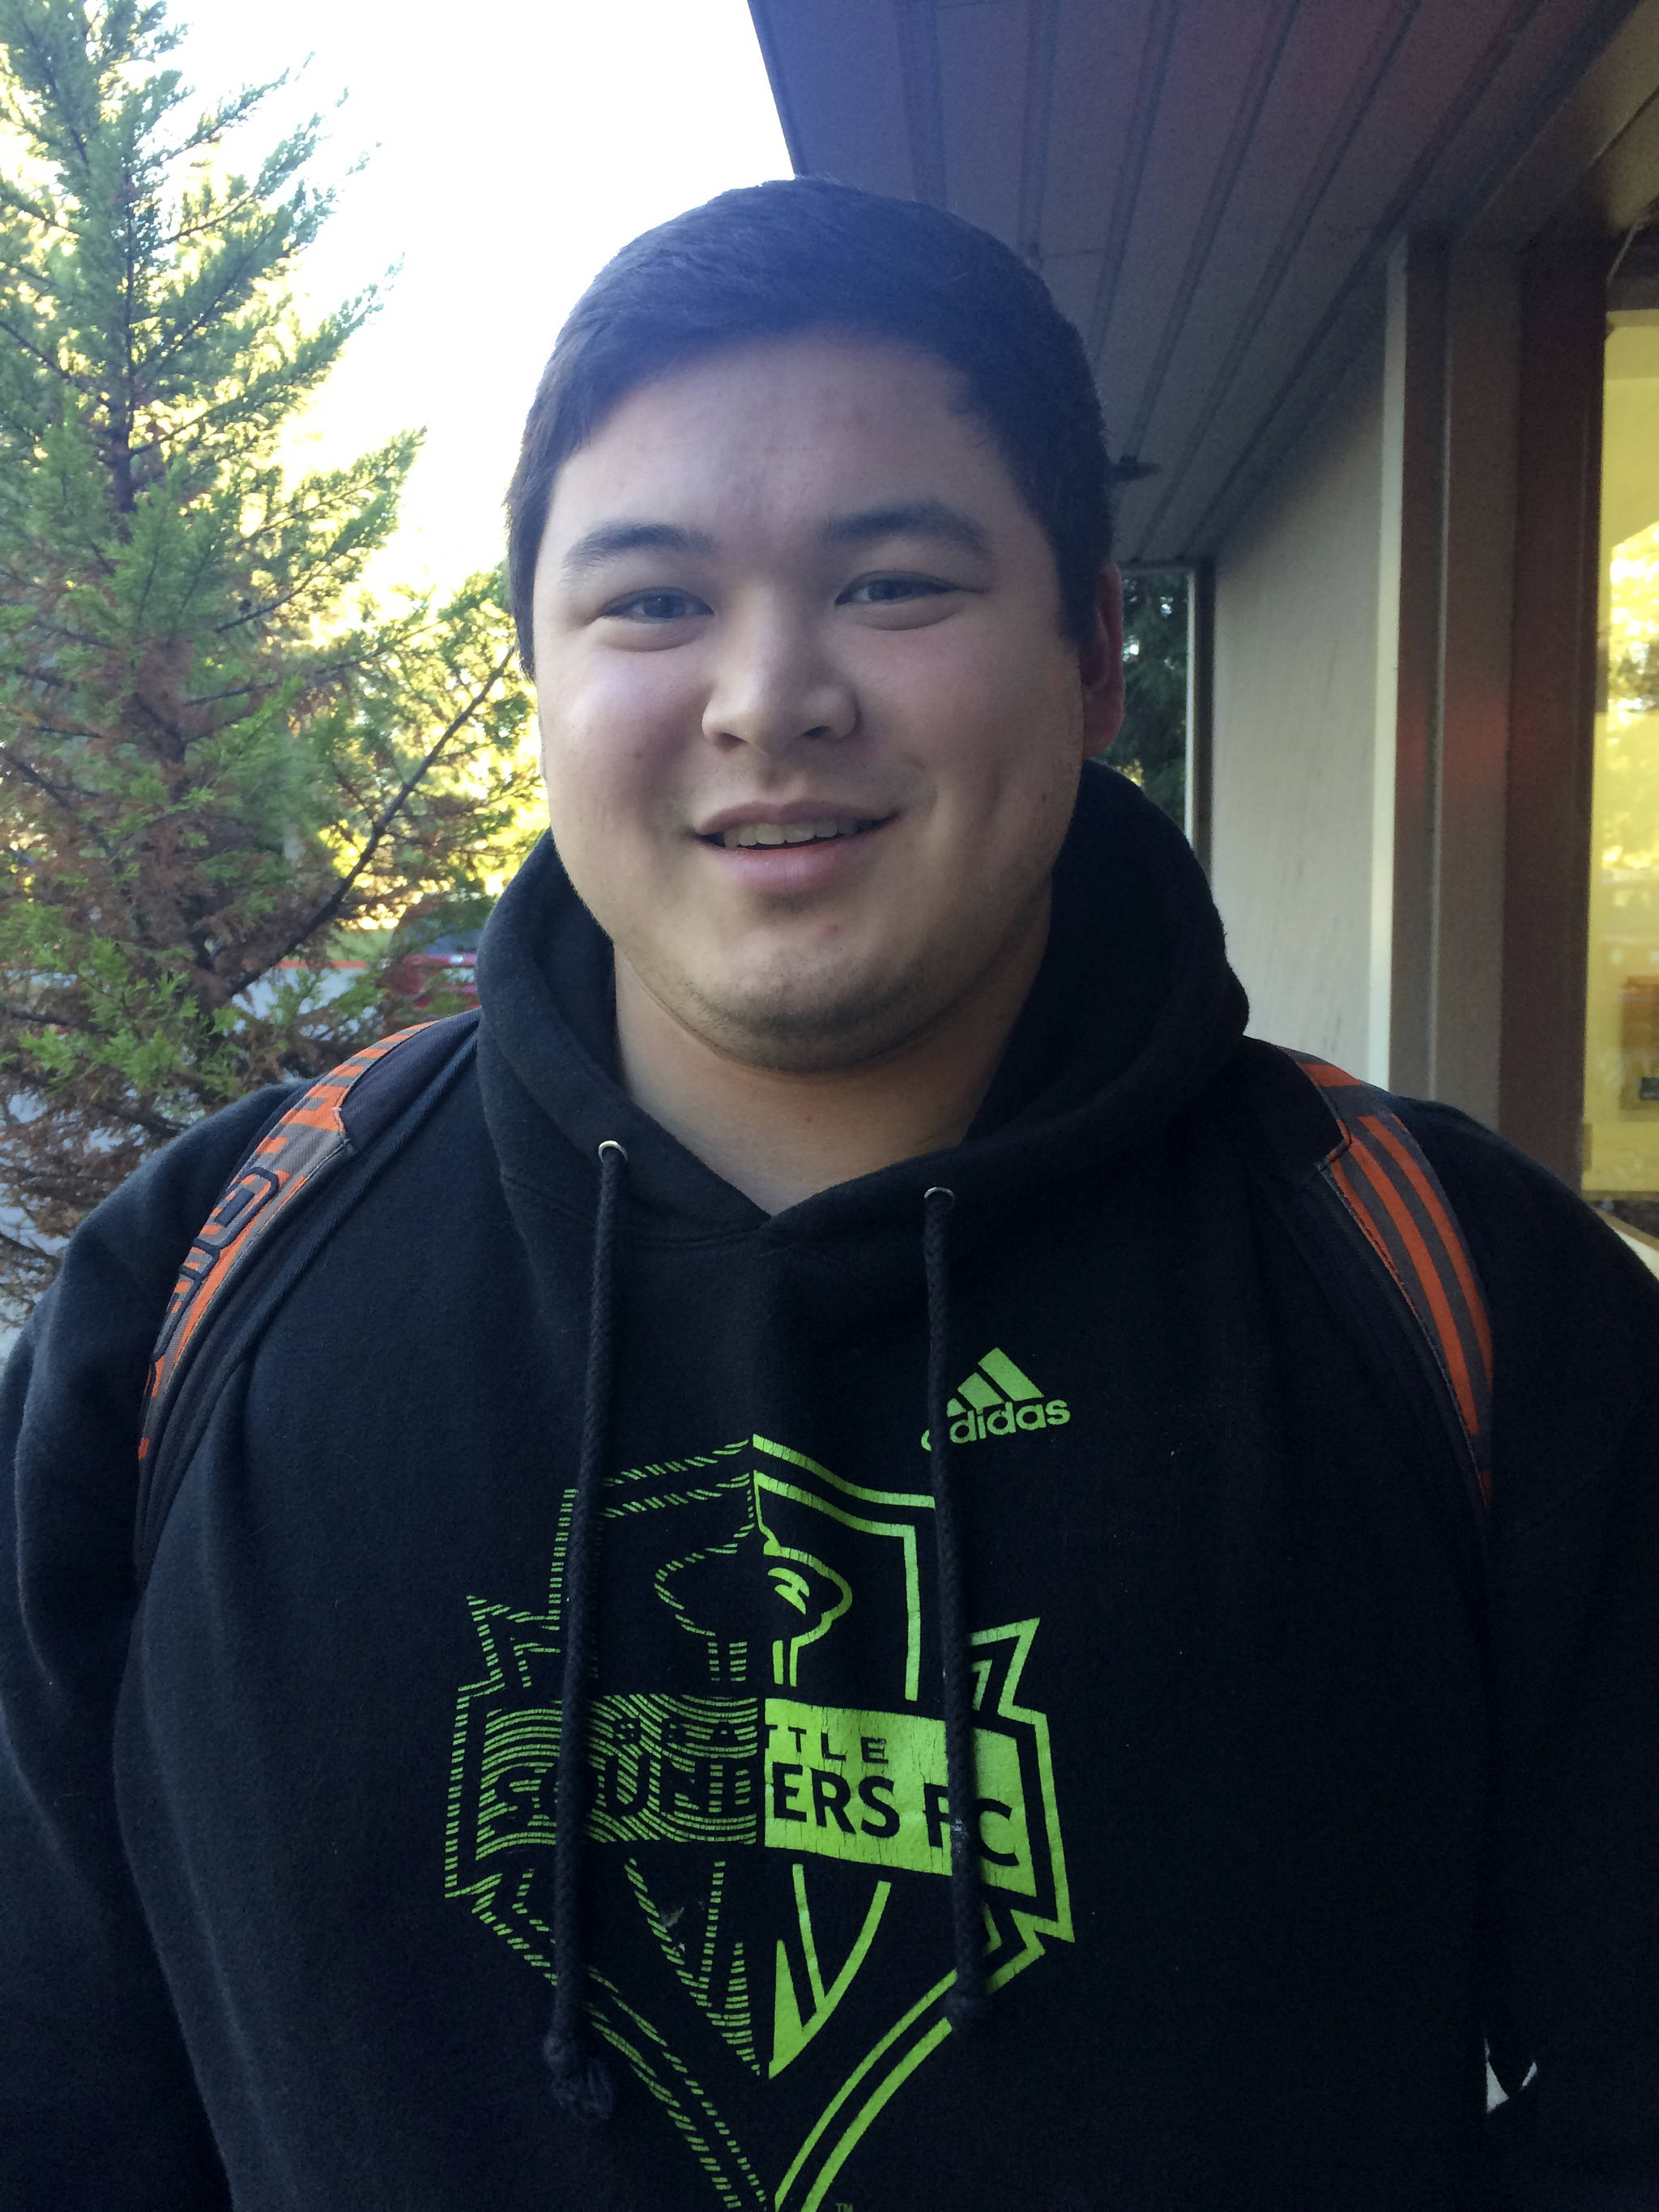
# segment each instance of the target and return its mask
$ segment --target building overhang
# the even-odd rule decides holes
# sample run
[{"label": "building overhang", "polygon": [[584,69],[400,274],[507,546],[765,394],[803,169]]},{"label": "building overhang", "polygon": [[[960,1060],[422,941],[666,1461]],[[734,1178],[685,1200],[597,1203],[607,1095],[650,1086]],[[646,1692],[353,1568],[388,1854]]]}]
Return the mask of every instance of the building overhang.
[{"label": "building overhang", "polygon": [[794,167],[948,207],[988,228],[1030,259],[1085,337],[1103,397],[1119,480],[1119,549],[1127,562],[1178,562],[1213,554],[1327,398],[1374,344],[1382,323],[1387,256],[1400,235],[1429,234],[1469,251],[1514,252],[1538,236],[1615,233],[1643,221],[1659,123],[1659,0],[750,0]]}]

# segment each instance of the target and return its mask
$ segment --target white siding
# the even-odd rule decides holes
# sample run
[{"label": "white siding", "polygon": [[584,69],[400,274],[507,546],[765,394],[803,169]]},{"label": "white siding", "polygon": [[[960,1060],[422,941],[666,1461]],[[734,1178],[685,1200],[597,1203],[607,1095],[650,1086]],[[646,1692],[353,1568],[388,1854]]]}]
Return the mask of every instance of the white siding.
[{"label": "white siding", "polygon": [[1382,547],[1383,392],[1381,362],[1340,393],[1216,560],[1212,875],[1234,963],[1252,999],[1252,1032],[1322,1054],[1358,1074],[1376,1076],[1372,1011],[1374,851],[1392,826],[1374,822]]}]

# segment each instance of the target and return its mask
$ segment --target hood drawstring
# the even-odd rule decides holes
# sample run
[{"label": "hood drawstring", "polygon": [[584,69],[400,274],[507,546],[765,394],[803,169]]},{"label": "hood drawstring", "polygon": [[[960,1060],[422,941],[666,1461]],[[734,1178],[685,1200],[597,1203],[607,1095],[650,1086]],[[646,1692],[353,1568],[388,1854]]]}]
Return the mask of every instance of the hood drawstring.
[{"label": "hood drawstring", "polygon": [[[613,2112],[617,2091],[611,2069],[593,2045],[587,2020],[583,1882],[589,1772],[587,1739],[596,1641],[593,1606],[611,1385],[616,1231],[626,1152],[615,1139],[599,1146],[600,1175],[590,1293],[590,1330],[580,1455],[562,1576],[560,1747],[556,1783],[553,1926],[556,1987],[551,2021],[542,2047],[556,2101],[573,2119],[603,2124]],[[949,1363],[949,1263],[946,1224],[955,1194],[935,1185],[924,1193],[924,1250],[928,1333],[927,1404],[935,1531],[951,1850],[950,1887],[955,1980],[943,2007],[954,2031],[964,2033],[981,2021],[988,2002],[976,1833],[976,1785],[973,1730],[973,1673],[968,1635],[963,1570],[951,1483],[947,1407]]]},{"label": "hood drawstring", "polygon": [[586,2011],[586,1980],[583,1926],[585,1826],[588,1793],[588,1724],[596,1644],[593,1603],[611,1391],[614,1262],[618,1202],[627,1155],[620,1143],[606,1139],[598,1148],[600,1176],[590,1286],[589,1339],[580,1464],[568,1536],[562,1599],[562,1658],[559,1753],[556,1784],[553,1927],[556,1988],[551,2021],[542,2047],[556,2101],[572,2118],[599,2125],[610,2118],[616,2099],[615,2080],[604,2057],[593,2048]]},{"label": "hood drawstring", "polygon": [[949,1188],[933,1185],[924,1193],[924,1253],[928,1325],[927,1408],[931,1485],[933,1498],[951,1849],[950,1887],[955,1980],[943,2006],[953,2030],[963,2033],[980,2022],[988,2002],[977,1842],[977,1793],[973,1730],[973,1673],[968,1633],[963,1569],[951,1480],[947,1413],[949,1361],[949,1269],[946,1221],[956,1200]]}]

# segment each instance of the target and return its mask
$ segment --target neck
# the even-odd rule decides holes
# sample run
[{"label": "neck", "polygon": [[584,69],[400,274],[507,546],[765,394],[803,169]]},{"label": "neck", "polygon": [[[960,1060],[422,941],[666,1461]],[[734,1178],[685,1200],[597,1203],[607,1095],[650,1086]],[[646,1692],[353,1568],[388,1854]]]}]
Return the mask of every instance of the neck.
[{"label": "neck", "polygon": [[725,1054],[689,1029],[653,995],[620,953],[615,962],[619,1069],[628,1094],[700,1159],[768,1212],[775,1213],[832,1186],[962,1141],[985,1097],[1041,962],[1048,932],[1047,899],[1027,927],[965,995],[925,1030],[878,1056],[850,1066],[802,1073],[756,1066]]}]

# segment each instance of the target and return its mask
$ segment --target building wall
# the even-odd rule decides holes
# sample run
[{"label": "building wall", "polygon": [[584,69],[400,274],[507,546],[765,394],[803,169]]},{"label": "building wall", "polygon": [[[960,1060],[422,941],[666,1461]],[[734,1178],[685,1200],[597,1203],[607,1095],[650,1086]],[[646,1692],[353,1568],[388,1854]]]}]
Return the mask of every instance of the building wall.
[{"label": "building wall", "polygon": [[1211,872],[1234,964],[1252,999],[1252,1032],[1325,1054],[1357,1073],[1386,1080],[1386,1066],[1373,1067],[1379,1033],[1386,1054],[1387,1018],[1373,1020],[1374,945],[1387,913],[1374,914],[1374,849],[1390,848],[1392,825],[1375,822],[1378,714],[1379,586],[1383,532],[1383,380],[1380,350],[1320,417],[1215,561],[1214,670]]}]

